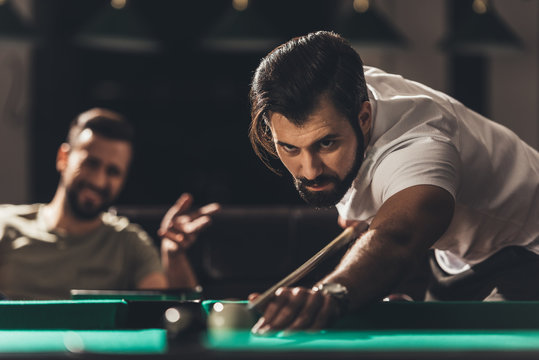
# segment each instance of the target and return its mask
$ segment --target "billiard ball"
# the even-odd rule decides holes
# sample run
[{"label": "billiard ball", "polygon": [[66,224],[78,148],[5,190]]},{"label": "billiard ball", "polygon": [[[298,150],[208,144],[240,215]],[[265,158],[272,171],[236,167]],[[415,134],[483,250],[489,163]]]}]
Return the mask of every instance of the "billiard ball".
[{"label": "billiard ball", "polygon": [[187,330],[191,325],[194,319],[192,313],[185,308],[179,307],[172,307],[167,309],[164,314],[164,321],[168,336],[171,338],[175,338],[181,333]]},{"label": "billiard ball", "polygon": [[216,302],[213,306],[207,320],[208,330],[210,331],[243,330],[252,328],[256,321],[254,314],[248,309],[246,304],[227,302]]}]

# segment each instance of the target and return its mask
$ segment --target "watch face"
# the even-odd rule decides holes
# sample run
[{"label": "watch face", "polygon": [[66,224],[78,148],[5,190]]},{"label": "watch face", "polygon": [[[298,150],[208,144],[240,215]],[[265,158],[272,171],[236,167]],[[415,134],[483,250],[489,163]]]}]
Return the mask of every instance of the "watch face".
[{"label": "watch face", "polygon": [[328,291],[332,293],[347,293],[347,291],[346,287],[341,284],[337,283],[328,283],[324,288]]},{"label": "watch face", "polygon": [[326,283],[319,286],[319,288],[323,293],[331,295],[337,297],[344,297],[348,295],[348,291],[346,287],[343,285],[339,283]]}]

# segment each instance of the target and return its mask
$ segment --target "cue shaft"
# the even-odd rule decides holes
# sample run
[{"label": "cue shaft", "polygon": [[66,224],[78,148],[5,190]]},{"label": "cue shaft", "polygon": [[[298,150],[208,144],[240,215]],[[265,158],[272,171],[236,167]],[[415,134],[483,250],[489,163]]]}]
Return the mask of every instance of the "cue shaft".
[{"label": "cue shaft", "polygon": [[294,271],[253,300],[248,303],[248,308],[251,309],[264,305],[274,296],[277,289],[291,285],[301,279],[307,274],[329,255],[336,251],[356,238],[356,230],[353,226],[349,226],[345,230],[318,252],[312,257]]}]

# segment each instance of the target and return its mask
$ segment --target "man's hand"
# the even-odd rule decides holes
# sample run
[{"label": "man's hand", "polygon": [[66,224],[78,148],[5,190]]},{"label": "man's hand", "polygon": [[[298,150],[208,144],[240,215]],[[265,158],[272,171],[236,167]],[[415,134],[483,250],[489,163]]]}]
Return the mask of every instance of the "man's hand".
[{"label": "man's hand", "polygon": [[194,211],[189,211],[193,202],[193,196],[184,192],[172,207],[166,213],[162,221],[158,234],[162,239],[162,250],[169,252],[175,252],[179,250],[185,250],[191,246],[196,240],[198,233],[209,225],[211,221],[211,215],[220,209],[219,205],[215,203],[209,204]]},{"label": "man's hand", "polygon": [[198,282],[195,274],[188,260],[185,250],[191,246],[195,241],[199,232],[210,224],[211,220],[210,216],[221,208],[215,203],[207,205],[197,210],[189,211],[193,202],[193,197],[186,193],[181,195],[174,205],[168,210],[163,219],[158,234],[162,239],[161,246],[161,257],[163,268],[165,272],[167,280],[167,286],[174,288],[193,288],[197,286]]},{"label": "man's hand", "polygon": [[[301,287],[289,288],[284,287],[277,290],[273,299],[269,302],[265,308],[262,316],[252,329],[252,333],[262,335],[268,332],[286,330],[286,331],[299,330],[315,330],[324,328],[336,318],[339,314],[339,308],[337,303],[331,296],[322,294],[321,292]],[[254,300],[259,294],[250,294],[249,300]]]}]

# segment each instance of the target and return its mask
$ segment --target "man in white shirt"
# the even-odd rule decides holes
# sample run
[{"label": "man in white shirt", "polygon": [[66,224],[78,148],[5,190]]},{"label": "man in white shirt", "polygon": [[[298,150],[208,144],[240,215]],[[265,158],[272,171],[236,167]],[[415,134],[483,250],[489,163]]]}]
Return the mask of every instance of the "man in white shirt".
[{"label": "man in white shirt", "polygon": [[294,183],[303,199],[316,206],[337,206],[340,225],[361,224],[366,230],[357,239],[335,270],[311,288],[282,288],[264,310],[264,315],[252,331],[259,333],[282,329],[319,328],[348,309],[353,309],[385,297],[430,249],[434,249],[432,265],[435,278],[428,294],[428,299],[539,299],[539,288],[526,283],[539,274],[539,154],[509,130],[477,114],[449,96],[420,84],[374,68],[364,67],[358,54],[338,34],[318,32],[284,43],[262,60],[254,76],[250,93],[252,112],[250,137],[255,152],[268,166],[272,167],[272,157],[278,158],[294,178]]}]

